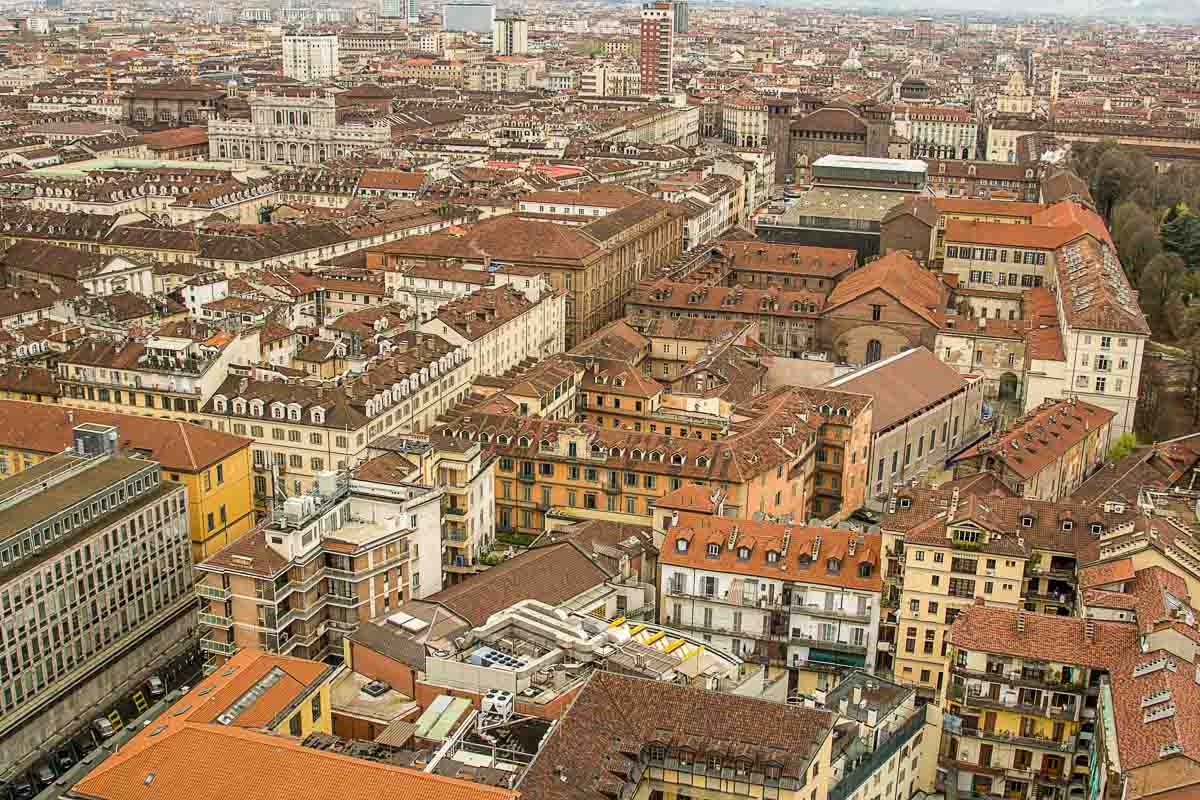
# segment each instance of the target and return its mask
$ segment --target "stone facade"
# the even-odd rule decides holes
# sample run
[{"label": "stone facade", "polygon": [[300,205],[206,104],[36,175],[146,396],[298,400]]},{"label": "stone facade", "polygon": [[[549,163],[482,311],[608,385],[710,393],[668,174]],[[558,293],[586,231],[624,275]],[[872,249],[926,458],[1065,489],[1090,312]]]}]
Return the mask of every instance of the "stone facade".
[{"label": "stone facade", "polygon": [[338,122],[335,96],[333,92],[315,93],[307,96],[260,95],[249,99],[251,120],[212,119],[208,121],[209,155],[213,160],[242,160],[260,163],[285,164],[316,164],[366,153],[386,147],[391,141],[390,125],[382,119],[372,125]]}]

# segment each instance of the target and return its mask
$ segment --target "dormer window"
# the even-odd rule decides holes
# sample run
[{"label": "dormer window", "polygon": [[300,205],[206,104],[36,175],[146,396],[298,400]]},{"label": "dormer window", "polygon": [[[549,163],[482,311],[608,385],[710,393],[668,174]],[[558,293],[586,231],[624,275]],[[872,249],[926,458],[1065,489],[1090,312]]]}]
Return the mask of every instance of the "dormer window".
[{"label": "dormer window", "polygon": [[531,441],[527,436],[522,436],[518,438],[518,445],[521,447],[528,447]]},{"label": "dormer window", "polygon": [[805,569],[809,567],[811,563],[811,556],[806,552],[799,555],[798,561],[800,568]]},{"label": "dormer window", "polygon": [[250,403],[250,413],[255,416],[262,416],[264,412],[264,403],[260,400],[252,400]]},{"label": "dormer window", "polygon": [[840,570],[840,562],[834,558],[827,559],[827,574],[837,574]]},{"label": "dormer window", "polygon": [[743,546],[738,548],[737,552],[737,556],[738,560],[743,561],[749,560],[750,556],[750,548]]},{"label": "dormer window", "polygon": [[872,565],[868,562],[860,562],[858,570],[858,574],[860,578],[870,578],[872,571]]},{"label": "dormer window", "polygon": [[488,443],[490,438],[487,433],[479,433],[478,440],[480,444]]},{"label": "dormer window", "polygon": [[239,414],[245,414],[246,410],[246,402],[240,398],[238,398],[233,401],[233,409],[234,413]]},{"label": "dormer window", "polygon": [[1022,515],[1021,519],[1021,523],[1022,527],[1027,528],[1031,528],[1033,525],[1034,519],[1032,515]]},{"label": "dormer window", "polygon": [[682,553],[686,553],[688,550],[688,540],[681,538],[676,540],[676,548],[677,552]]},{"label": "dormer window", "polygon": [[214,410],[220,413],[224,413],[227,409],[227,400],[223,397],[215,397],[214,400]]},{"label": "dormer window", "polygon": [[671,463],[674,465],[682,465],[684,462],[684,457],[680,454],[675,454],[671,456]]},{"label": "dormer window", "polygon": [[1093,535],[1099,535],[1103,533],[1103,525],[1100,523],[1091,523],[1090,530]]},{"label": "dormer window", "polygon": [[710,543],[707,547],[707,553],[708,557],[713,558],[717,558],[720,554],[720,545],[715,543]]},{"label": "dormer window", "polygon": [[315,424],[323,424],[325,420],[325,413],[323,408],[317,407],[313,407],[310,412],[311,421]]},{"label": "dormer window", "polygon": [[277,419],[283,419],[285,415],[284,412],[284,408],[282,404],[274,404],[272,407],[272,416]]},{"label": "dormer window", "polygon": [[899,507],[902,509],[907,509],[911,508],[912,502],[910,498],[906,497],[899,498]]},{"label": "dormer window", "polygon": [[767,563],[772,564],[777,563],[779,558],[779,553],[775,551],[767,551]]},{"label": "dormer window", "polygon": [[1069,520],[1063,520],[1062,525],[1062,530],[1069,531],[1073,529],[1073,521]]}]

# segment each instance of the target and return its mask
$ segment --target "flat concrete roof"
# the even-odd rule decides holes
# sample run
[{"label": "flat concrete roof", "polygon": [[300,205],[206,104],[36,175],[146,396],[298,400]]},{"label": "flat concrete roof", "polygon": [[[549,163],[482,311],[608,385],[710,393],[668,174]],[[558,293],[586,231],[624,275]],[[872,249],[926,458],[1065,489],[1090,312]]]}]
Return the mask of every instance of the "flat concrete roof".
[{"label": "flat concrete roof", "polygon": [[914,159],[896,159],[841,155],[832,154],[824,156],[813,162],[813,167],[832,167],[856,169],[920,173],[925,174],[929,168],[925,161]]}]

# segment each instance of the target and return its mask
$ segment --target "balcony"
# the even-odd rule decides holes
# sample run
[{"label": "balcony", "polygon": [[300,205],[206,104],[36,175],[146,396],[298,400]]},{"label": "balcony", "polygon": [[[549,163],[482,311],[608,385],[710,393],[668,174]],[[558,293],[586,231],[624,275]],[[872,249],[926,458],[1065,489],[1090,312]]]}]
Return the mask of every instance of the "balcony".
[{"label": "balcony", "polygon": [[863,643],[859,645],[832,639],[825,639],[814,637],[810,637],[797,630],[792,630],[790,637],[791,644],[813,647],[859,655],[865,655],[867,651],[868,639],[864,637]]},{"label": "balcony", "polygon": [[855,610],[831,608],[816,604],[794,604],[788,607],[793,613],[804,613],[812,616],[842,619],[860,622],[869,622],[871,617],[870,607],[861,613]]},{"label": "balcony", "polygon": [[961,732],[962,736],[974,737],[1019,746],[1059,752],[1073,752],[1076,742],[1075,737],[1069,737],[1065,740],[1060,741],[1032,734],[1015,734],[1005,731],[999,731],[962,727]]},{"label": "balcony", "polygon": [[1059,692],[1070,693],[1082,693],[1086,689],[1081,683],[1075,682],[1064,684],[1061,680],[1061,673],[1048,671],[1031,671],[1007,669],[1002,671],[984,671],[974,670],[952,663],[950,668],[952,673],[996,683],[1005,683],[1017,686],[1026,686],[1052,689]]},{"label": "balcony", "polygon": [[353,608],[365,602],[356,596],[346,596],[330,594],[325,596],[325,600],[332,605],[348,608]]},{"label": "balcony", "polygon": [[602,488],[606,494],[615,495],[620,495],[622,488],[620,484],[605,483]]},{"label": "balcony", "polygon": [[715,594],[695,593],[688,592],[676,587],[669,586],[666,593],[670,596],[679,597],[746,608],[773,609],[787,609],[791,607],[783,605],[779,599],[773,597],[736,595],[730,597],[728,591]]},{"label": "balcony", "polygon": [[448,516],[461,518],[467,515],[467,509],[457,506],[448,506],[443,508],[443,513]]},{"label": "balcony", "polygon": [[330,629],[346,633],[353,633],[359,626],[359,622],[345,621],[333,619],[329,619],[326,624]]},{"label": "balcony", "polygon": [[202,652],[211,653],[224,656],[232,656],[237,652],[238,648],[235,644],[204,638],[200,639],[200,648]]},{"label": "balcony", "polygon": [[219,587],[204,583],[196,584],[196,591],[198,595],[203,598],[220,602],[224,602],[228,600],[231,594],[229,589],[225,587]]},{"label": "balcony", "polygon": [[517,480],[526,483],[534,483],[536,480],[536,475],[533,473],[526,473],[522,472],[517,474]]},{"label": "balcony", "polygon": [[1024,714],[1059,719],[1074,720],[1077,706],[1073,703],[1063,706],[1055,706],[1050,704],[1047,697],[1040,704],[1033,704],[1016,701],[1007,701],[997,697],[979,694],[969,691],[963,692],[962,687],[952,685],[947,692],[953,699],[960,700],[964,705],[985,708],[992,708],[1000,710],[1013,710]]},{"label": "balcony", "polygon": [[216,628],[229,630],[233,625],[232,620],[228,617],[208,613],[202,612],[198,615],[200,624]]}]

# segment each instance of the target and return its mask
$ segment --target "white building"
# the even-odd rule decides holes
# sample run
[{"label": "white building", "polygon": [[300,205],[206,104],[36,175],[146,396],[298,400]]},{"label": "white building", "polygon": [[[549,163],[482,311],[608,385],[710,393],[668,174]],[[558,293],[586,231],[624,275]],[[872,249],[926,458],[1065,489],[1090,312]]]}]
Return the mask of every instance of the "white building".
[{"label": "white building", "polygon": [[523,293],[510,285],[482,289],[442,306],[433,317],[421,325],[421,331],[437,335],[454,345],[466,348],[471,375],[500,375],[527,359],[537,360],[565,350],[565,293],[553,290],[541,291],[532,286]]},{"label": "white building", "polygon": [[677,629],[695,631],[717,647],[742,657],[783,653],[787,667],[811,676],[798,684],[827,688],[837,683],[832,674],[854,667],[875,671],[881,588],[879,536],[844,530],[799,527],[684,513],[667,529],[660,556],[660,592],[664,623]]},{"label": "white building", "polygon": [[495,18],[493,26],[493,53],[503,56],[528,54],[528,21],[522,18],[512,17]]},{"label": "white building", "polygon": [[285,76],[300,81],[317,81],[335,77],[339,74],[339,49],[338,36],[334,34],[322,34],[294,33],[283,35],[283,64]]},{"label": "white building", "polygon": [[210,158],[217,160],[243,160],[260,163],[285,164],[317,164],[372,152],[391,145],[391,128],[384,118],[371,125],[356,123],[338,123],[335,92],[327,90],[320,94],[305,96],[284,96],[261,94],[248,98],[251,111],[251,120],[210,119],[208,123]]}]

